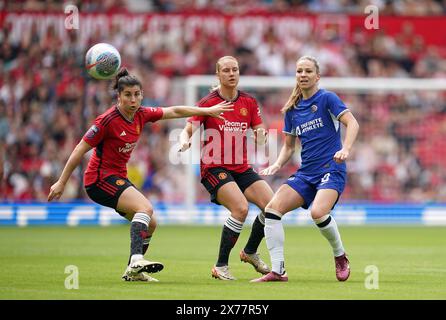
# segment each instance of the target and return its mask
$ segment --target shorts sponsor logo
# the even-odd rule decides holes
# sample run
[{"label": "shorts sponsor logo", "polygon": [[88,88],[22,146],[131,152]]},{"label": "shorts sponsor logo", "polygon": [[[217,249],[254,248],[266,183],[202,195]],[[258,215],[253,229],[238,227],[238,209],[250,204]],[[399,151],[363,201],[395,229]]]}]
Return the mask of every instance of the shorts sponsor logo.
[{"label": "shorts sponsor logo", "polygon": [[125,184],[125,181],[121,179],[116,180],[116,185],[121,186]]},{"label": "shorts sponsor logo", "polygon": [[224,172],[222,172],[218,174],[218,178],[221,180],[223,180],[227,178],[227,174]]}]

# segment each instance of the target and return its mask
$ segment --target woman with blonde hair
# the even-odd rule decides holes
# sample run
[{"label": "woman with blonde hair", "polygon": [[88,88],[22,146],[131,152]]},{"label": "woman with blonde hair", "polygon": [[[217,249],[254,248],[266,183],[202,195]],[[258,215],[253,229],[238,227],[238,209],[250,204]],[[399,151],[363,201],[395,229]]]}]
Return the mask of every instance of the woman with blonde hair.
[{"label": "woman with blonde hair", "polygon": [[239,67],[237,59],[231,56],[223,56],[216,62],[216,74],[220,84],[213,88],[209,94],[200,100],[198,104],[200,108],[206,109],[214,104],[228,101],[233,104],[234,111],[224,113],[225,121],[205,116],[190,117],[180,136],[181,150],[186,150],[190,145],[190,140],[194,131],[203,126],[206,138],[203,149],[200,166],[201,172],[201,182],[210,194],[212,202],[225,207],[229,210],[230,215],[225,222],[221,235],[218,259],[211,271],[212,277],[222,280],[236,280],[229,269],[229,255],[239,236],[248,213],[248,202],[255,204],[261,211],[253,222],[250,236],[246,245],[239,254],[241,261],[251,264],[258,273],[267,274],[271,269],[261,260],[257,251],[259,245],[264,237],[264,208],[272,198],[273,192],[269,186],[253,169],[248,162],[246,140],[246,133],[249,128],[254,129],[254,138],[257,143],[262,144],[266,143],[266,135],[258,104],[255,98],[245,92],[238,89],[239,75]]},{"label": "woman with blonde hair", "polygon": [[[311,216],[321,233],[329,242],[333,250],[337,279],[342,282],[348,279],[350,272],[350,268],[337,225],[330,212],[336,204],[345,187],[346,177],[346,162],[360,127],[350,111],[335,93],[319,88],[318,84],[320,77],[319,64],[315,58],[308,56],[303,56],[296,62],[296,85],[286,104],[281,110],[285,117],[284,124],[285,142],[275,163],[260,172],[261,175],[273,175],[290,159],[295,150],[295,140],[297,136],[302,144],[301,156],[302,162],[300,168],[280,187],[266,207],[265,212],[265,236],[273,271],[251,282],[288,281],[288,277],[285,271],[284,254],[284,231],[281,219],[286,213],[301,207],[307,209],[311,206]],[[340,122],[346,127],[345,138],[341,143]]]}]

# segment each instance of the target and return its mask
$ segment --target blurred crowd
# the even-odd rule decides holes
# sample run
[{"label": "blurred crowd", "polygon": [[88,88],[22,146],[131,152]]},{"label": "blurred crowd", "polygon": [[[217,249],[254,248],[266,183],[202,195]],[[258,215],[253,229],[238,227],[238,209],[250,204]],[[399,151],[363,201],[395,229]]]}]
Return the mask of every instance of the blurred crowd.
[{"label": "blurred crowd", "polygon": [[[262,13],[284,13],[301,12],[318,13],[322,12],[335,13],[364,14],[364,8],[370,5],[376,5],[382,14],[389,15],[419,16],[434,15],[441,15],[446,13],[446,1],[442,0],[246,0],[242,1],[236,0],[103,0],[74,0],[65,2],[77,5],[82,12],[105,12],[109,13],[124,12],[157,12],[161,13],[214,12],[229,14]],[[4,0],[0,2],[6,10],[17,10],[40,11],[44,10],[59,11],[64,3],[54,0],[16,0],[12,1]]]},{"label": "blurred crowd", "polygon": [[[446,202],[446,142],[444,138],[446,133],[446,92],[428,92],[424,91],[399,94],[339,94],[343,100],[356,117],[360,125],[360,133],[347,163],[348,171],[348,182],[341,201],[368,200],[378,202]],[[292,162],[272,180],[272,184],[276,190],[284,180],[291,175],[300,162],[297,153]],[[279,128],[283,124],[278,120],[269,126]],[[270,119],[268,113],[265,118]]]},{"label": "blurred crowd", "polygon": [[[171,31],[161,35],[149,34],[143,29],[130,35],[118,25],[113,26],[108,39],[92,37],[84,44],[74,31],[63,38],[51,27],[43,31],[34,25],[22,31],[18,37],[12,37],[8,25],[3,25],[0,34],[0,155],[3,159],[3,179],[0,183],[0,200],[45,200],[50,186],[59,176],[72,150],[95,118],[115,102],[115,97],[108,81],[94,81],[86,75],[83,65],[85,51],[96,42],[109,42],[117,47],[126,66],[142,80],[145,99],[142,104],[150,106],[184,105],[184,77],[193,74],[215,74],[215,60],[224,55],[233,55],[239,59],[242,75],[294,76],[296,58],[307,53],[320,60],[322,77],[379,77],[444,78],[446,74],[446,48],[427,44],[408,23],[397,36],[389,36],[383,31],[366,34],[357,29],[351,39],[324,39],[314,35],[285,39],[268,29],[261,34],[245,30],[243,39],[234,39],[229,32],[217,40],[206,34],[192,40]],[[339,94],[353,111],[362,127],[349,164],[348,186],[341,200],[406,201],[446,201],[446,146],[443,138],[446,133],[446,92],[416,92],[398,94]],[[183,127],[184,120],[158,122],[146,127],[128,166],[130,179],[152,200],[180,202],[185,201],[185,166],[172,164],[169,160],[172,144],[168,137],[173,129]],[[259,100],[267,127],[281,131],[282,117],[279,111],[290,91],[286,90],[250,91]],[[328,10],[336,11],[336,1],[245,1],[259,8],[281,7],[304,8],[310,11],[322,6]],[[87,162],[87,158],[69,180],[63,199],[87,199],[82,184],[82,173]],[[59,6],[57,1],[3,1],[3,8],[15,9],[43,10]],[[82,9],[92,11],[115,7],[133,7],[130,1],[82,1]],[[150,10],[161,12],[177,12],[186,1],[155,1],[145,1]],[[297,153],[292,162],[278,175],[269,180],[275,190],[300,163]],[[384,8],[390,6],[399,14],[407,14],[400,8],[410,8],[414,1],[373,1]],[[218,1],[195,1],[193,7],[199,9],[238,5],[239,1]],[[444,1],[423,1],[432,9],[428,14],[444,13]],[[199,200],[208,201],[208,196],[196,177]],[[361,5],[362,1],[340,1],[353,10]]]}]

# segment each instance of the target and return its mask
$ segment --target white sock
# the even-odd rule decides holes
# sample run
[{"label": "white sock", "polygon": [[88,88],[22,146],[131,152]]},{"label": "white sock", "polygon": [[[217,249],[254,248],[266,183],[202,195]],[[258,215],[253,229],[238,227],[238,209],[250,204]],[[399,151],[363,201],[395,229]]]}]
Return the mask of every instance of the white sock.
[{"label": "white sock", "polygon": [[279,217],[283,216],[278,212],[271,209],[267,209],[266,213],[265,222],[265,228],[264,228],[267,247],[269,251],[271,260],[272,271],[281,275],[285,273],[284,260],[284,243],[285,237],[283,225],[281,219],[272,219],[268,218],[268,213]]},{"label": "white sock", "polygon": [[148,227],[151,220],[151,218],[148,214],[139,212],[136,212],[133,217],[132,222],[138,222],[143,224],[147,227]]},{"label": "white sock", "polygon": [[340,234],[336,223],[333,217],[328,214],[318,219],[314,219],[314,221],[318,227],[321,233],[328,241],[332,247],[334,256],[336,257],[340,256],[345,253]]},{"label": "white sock", "polygon": [[242,230],[244,222],[239,221],[231,216],[229,216],[225,222],[224,226],[225,225],[228,228],[237,233],[240,234]]},{"label": "white sock", "polygon": [[258,216],[259,220],[262,225],[265,225],[265,212],[263,211],[259,213]]}]

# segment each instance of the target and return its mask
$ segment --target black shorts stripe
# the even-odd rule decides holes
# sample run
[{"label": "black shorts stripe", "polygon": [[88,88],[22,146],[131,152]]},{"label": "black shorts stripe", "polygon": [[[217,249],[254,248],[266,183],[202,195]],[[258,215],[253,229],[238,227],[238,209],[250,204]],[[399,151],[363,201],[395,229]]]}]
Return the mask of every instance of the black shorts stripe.
[{"label": "black shorts stripe", "polygon": [[109,186],[103,183],[103,181],[100,181],[97,185],[99,188],[103,190],[108,192],[109,193],[114,194],[117,190],[117,188],[112,188]]},{"label": "black shorts stripe", "polygon": [[[131,186],[135,187],[128,179],[115,176],[111,175],[98,182],[85,187],[87,193],[90,198],[98,204],[112,208],[116,210],[120,195],[121,195],[124,190]],[[125,216],[124,212],[117,211],[120,215]],[[118,180],[120,184],[115,184]]]},{"label": "black shorts stripe", "polygon": [[[251,167],[242,173],[233,171],[220,167],[215,167],[213,168],[209,168],[203,173],[203,177],[201,180],[201,182],[210,194],[211,198],[211,202],[218,204],[217,197],[218,190],[227,183],[231,182],[235,182],[240,189],[243,194],[247,188],[257,181],[262,180],[262,179]],[[221,174],[225,175],[224,179],[220,179],[216,178]]]},{"label": "black shorts stripe", "polygon": [[204,180],[208,180],[208,178],[209,174],[207,173],[205,174],[204,175],[202,179]]},{"label": "black shorts stripe", "polygon": [[208,177],[209,182],[215,187],[217,184],[218,186],[219,180],[211,174],[209,174]]},{"label": "black shorts stripe", "polygon": [[102,182],[108,187],[109,187],[114,190],[116,191],[118,189],[117,186],[111,184],[107,181]]},{"label": "black shorts stripe", "polygon": [[102,184],[98,186],[100,188],[104,190],[106,190],[112,193],[114,193],[118,190],[117,189],[111,188],[108,186],[104,184]]},{"label": "black shorts stripe", "polygon": [[220,179],[219,179],[211,173],[209,173],[209,177],[212,182],[216,185],[218,185],[220,183]]},{"label": "black shorts stripe", "polygon": [[98,188],[107,193],[111,195],[114,195],[115,193],[115,192],[103,187],[102,185],[97,185]]},{"label": "black shorts stripe", "polygon": [[116,191],[118,188],[116,186],[112,185],[109,183],[103,180],[102,180],[98,182],[98,186],[104,186],[104,187],[109,189],[113,191]]}]

